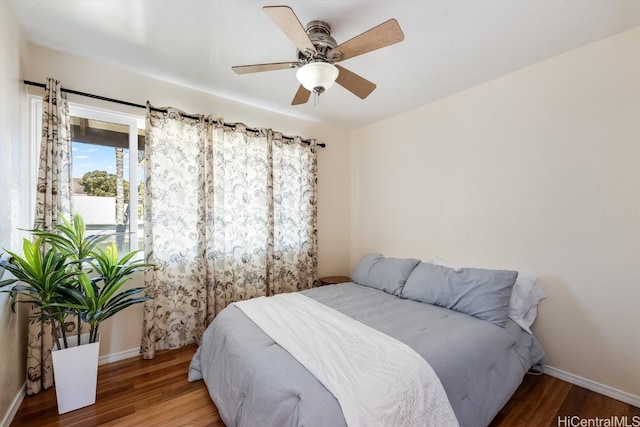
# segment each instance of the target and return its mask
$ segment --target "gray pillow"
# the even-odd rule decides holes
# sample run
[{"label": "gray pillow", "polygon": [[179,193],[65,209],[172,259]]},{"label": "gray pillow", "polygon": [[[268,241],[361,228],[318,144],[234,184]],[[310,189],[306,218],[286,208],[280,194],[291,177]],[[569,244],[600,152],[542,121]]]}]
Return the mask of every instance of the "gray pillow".
[{"label": "gray pillow", "polygon": [[468,314],[493,323],[504,328],[506,324],[509,303],[512,289],[518,274],[516,271],[490,270],[471,268],[453,269],[442,266],[425,263],[421,263],[414,269],[403,288],[400,297],[432,304]]},{"label": "gray pillow", "polygon": [[369,253],[364,255],[358,264],[352,275],[352,281],[358,284],[378,289],[393,295],[399,296],[400,292],[411,272],[421,261],[416,259],[386,258],[381,253]]}]

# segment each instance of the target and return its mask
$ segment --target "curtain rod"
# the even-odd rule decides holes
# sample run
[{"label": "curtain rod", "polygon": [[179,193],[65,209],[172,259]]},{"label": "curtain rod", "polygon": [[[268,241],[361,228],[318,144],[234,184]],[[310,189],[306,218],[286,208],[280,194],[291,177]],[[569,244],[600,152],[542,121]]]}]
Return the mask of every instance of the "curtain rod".
[{"label": "curtain rod", "polygon": [[[114,103],[139,108],[146,110],[146,105],[139,104],[102,96],[88,93],[65,88],[61,88],[61,92],[63,92],[86,97]],[[24,84],[37,87],[46,88],[46,84],[25,80],[24,79]],[[151,110],[166,113],[168,110],[151,106]],[[197,119],[200,117],[185,114],[182,116],[193,119]],[[246,129],[251,132],[255,132],[259,131],[258,129],[246,127]],[[326,147],[326,143],[319,143],[315,145],[323,148]],[[235,124],[227,123],[225,121],[224,125],[235,128]],[[289,140],[294,140],[294,137],[284,136],[281,138]],[[302,142],[308,145],[310,144],[310,140],[306,139],[302,139]]]}]

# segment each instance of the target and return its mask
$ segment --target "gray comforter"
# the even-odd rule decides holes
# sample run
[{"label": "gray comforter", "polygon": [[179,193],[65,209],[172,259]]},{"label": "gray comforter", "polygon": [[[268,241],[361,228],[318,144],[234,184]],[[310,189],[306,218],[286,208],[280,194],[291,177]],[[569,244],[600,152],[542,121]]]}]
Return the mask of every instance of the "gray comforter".
[{"label": "gray comforter", "polygon": [[[543,362],[544,354],[537,340],[509,319],[504,329],[493,324],[461,313],[423,303],[402,299],[369,287],[348,283],[306,290],[304,294],[407,344],[426,359],[439,377],[461,426],[479,426],[488,424],[509,399],[530,367]],[[221,312],[204,333],[201,345],[192,361],[189,372],[190,382],[203,378],[226,426],[266,426],[281,427],[288,426],[331,427],[346,426],[338,400],[299,363],[235,307],[231,306]]]}]

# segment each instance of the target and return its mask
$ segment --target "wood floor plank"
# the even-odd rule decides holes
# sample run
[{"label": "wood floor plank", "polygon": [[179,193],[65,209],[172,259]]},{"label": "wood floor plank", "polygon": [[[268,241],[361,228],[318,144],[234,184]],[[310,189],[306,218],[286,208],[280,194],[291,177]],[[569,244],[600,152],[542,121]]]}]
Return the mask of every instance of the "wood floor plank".
[{"label": "wood floor plank", "polygon": [[614,416],[620,418],[627,414],[629,405],[619,401],[611,399],[599,394],[593,393],[589,393],[585,401],[585,404],[578,415],[584,419],[590,419],[598,417],[602,414],[606,414],[607,418]]},{"label": "wood floor plank", "polygon": [[545,375],[524,377],[527,383],[523,386],[527,388],[526,393],[515,393],[513,398],[505,405],[506,411],[499,423],[492,425],[493,427],[526,426],[556,426],[557,414],[565,398],[569,392],[572,386],[570,384]]},{"label": "wood floor plank", "polygon": [[[195,346],[158,352],[153,360],[146,360],[138,357],[99,366],[97,404],[58,416],[55,390],[51,389],[24,399],[11,425],[18,427],[28,427],[161,426],[224,427],[217,409],[210,399],[206,387],[202,381],[191,383],[187,381],[188,366],[195,351]],[[578,416],[583,419],[627,416],[627,422],[640,421],[640,409],[546,375],[535,376],[527,375],[512,397],[491,423],[491,427],[534,426],[538,427],[558,426],[558,416]]]},{"label": "wood floor plank", "polygon": [[592,393],[587,390],[583,388],[579,387],[572,387],[559,410],[558,411],[558,416],[569,416],[567,417],[579,415],[586,403],[588,396]]}]

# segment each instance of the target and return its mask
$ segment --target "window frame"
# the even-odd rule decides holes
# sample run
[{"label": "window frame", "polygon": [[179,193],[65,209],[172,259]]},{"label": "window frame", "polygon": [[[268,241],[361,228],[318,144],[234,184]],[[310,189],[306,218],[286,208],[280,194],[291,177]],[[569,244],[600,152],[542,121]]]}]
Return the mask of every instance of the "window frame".
[{"label": "window frame", "polygon": [[[137,213],[138,201],[138,166],[137,162],[138,142],[138,129],[145,130],[145,117],[73,102],[68,102],[70,116],[103,121],[128,126],[129,132],[129,190],[130,212]],[[42,97],[32,95],[30,104],[31,119],[30,134],[32,142],[32,165],[34,173],[32,175],[33,184],[37,184],[38,162],[41,143],[42,119]],[[129,219],[129,251],[138,251],[138,214],[130,214]],[[31,198],[31,211],[35,212],[35,185],[30,185],[34,192]]]}]

